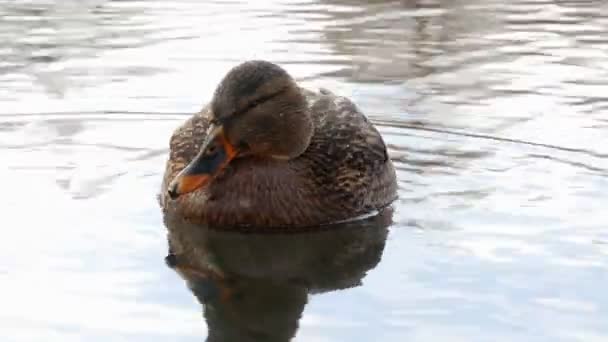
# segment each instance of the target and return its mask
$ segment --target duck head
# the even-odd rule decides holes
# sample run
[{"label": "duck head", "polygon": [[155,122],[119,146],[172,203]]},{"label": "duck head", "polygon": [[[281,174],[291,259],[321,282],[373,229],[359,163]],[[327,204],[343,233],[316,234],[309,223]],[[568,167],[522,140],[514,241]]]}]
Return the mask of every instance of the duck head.
[{"label": "duck head", "polygon": [[211,103],[210,124],[204,141],[199,152],[189,164],[177,175],[168,188],[169,196],[174,199],[205,186],[236,158],[252,157],[285,160],[296,158],[306,150],[313,134],[313,124],[305,96],[290,75],[280,67],[272,63],[264,61],[249,61],[235,67],[225,76],[216,89]]}]

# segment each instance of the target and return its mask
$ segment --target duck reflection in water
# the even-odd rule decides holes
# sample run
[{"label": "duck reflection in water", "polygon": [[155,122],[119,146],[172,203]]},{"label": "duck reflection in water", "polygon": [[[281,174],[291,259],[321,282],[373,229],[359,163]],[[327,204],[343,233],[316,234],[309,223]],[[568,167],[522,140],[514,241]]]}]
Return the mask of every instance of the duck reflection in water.
[{"label": "duck reflection in water", "polygon": [[[314,231],[301,231],[285,233],[243,233],[209,229],[189,222],[175,215],[165,215],[165,223],[169,229],[169,253],[166,259],[168,265],[184,278],[189,288],[203,306],[204,315],[208,328],[208,342],[257,341],[271,342],[290,341],[295,335],[309,296],[316,294],[359,286],[368,271],[374,268],[380,261],[388,232],[388,227],[392,221],[392,210],[387,208],[375,216],[361,220],[330,225],[321,230],[317,227]],[[186,241],[170,233],[186,228],[191,233]]]}]

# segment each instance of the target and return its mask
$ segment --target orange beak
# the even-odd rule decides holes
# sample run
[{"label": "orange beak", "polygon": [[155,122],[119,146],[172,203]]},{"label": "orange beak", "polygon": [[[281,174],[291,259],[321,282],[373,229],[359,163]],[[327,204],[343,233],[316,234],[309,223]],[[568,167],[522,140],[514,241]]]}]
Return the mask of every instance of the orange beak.
[{"label": "orange beak", "polygon": [[208,134],[199,153],[175,178],[169,186],[168,193],[171,198],[175,199],[184,194],[195,191],[209,183],[220,171],[224,169],[233,158],[237,155],[237,151],[234,147],[227,139],[221,126],[216,127],[212,126],[208,129]]}]

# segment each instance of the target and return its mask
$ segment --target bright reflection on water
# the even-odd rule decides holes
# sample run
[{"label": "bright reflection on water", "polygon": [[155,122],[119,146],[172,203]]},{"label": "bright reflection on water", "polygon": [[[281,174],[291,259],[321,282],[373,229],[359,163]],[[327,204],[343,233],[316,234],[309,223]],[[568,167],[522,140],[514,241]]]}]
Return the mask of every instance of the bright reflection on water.
[{"label": "bright reflection on water", "polygon": [[[208,331],[198,303],[181,279],[164,265],[166,237],[156,199],[171,131],[190,113],[199,109],[227,69],[240,61],[255,58],[279,62],[307,87],[325,86],[350,97],[379,125],[398,169],[400,195],[379,261],[370,263],[353,288],[308,294],[294,341],[608,341],[608,242],[606,205],[608,158],[608,5],[603,1],[514,0],[392,1],[301,0],[297,1],[104,1],[0,0],[0,130],[3,237],[0,241],[0,333],[3,341],[201,341]],[[558,148],[417,129],[411,126],[493,136],[564,147]]]}]

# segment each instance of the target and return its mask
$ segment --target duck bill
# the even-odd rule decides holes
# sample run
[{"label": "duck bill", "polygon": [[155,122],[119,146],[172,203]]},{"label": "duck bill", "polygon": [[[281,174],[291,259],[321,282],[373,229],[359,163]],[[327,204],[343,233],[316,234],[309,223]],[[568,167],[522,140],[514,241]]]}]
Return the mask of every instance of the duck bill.
[{"label": "duck bill", "polygon": [[184,194],[192,192],[207,185],[219,172],[225,168],[232,159],[236,156],[237,152],[227,139],[221,126],[219,127],[210,127],[207,137],[199,153],[176,177],[169,186],[168,193],[171,198],[175,199]]}]

